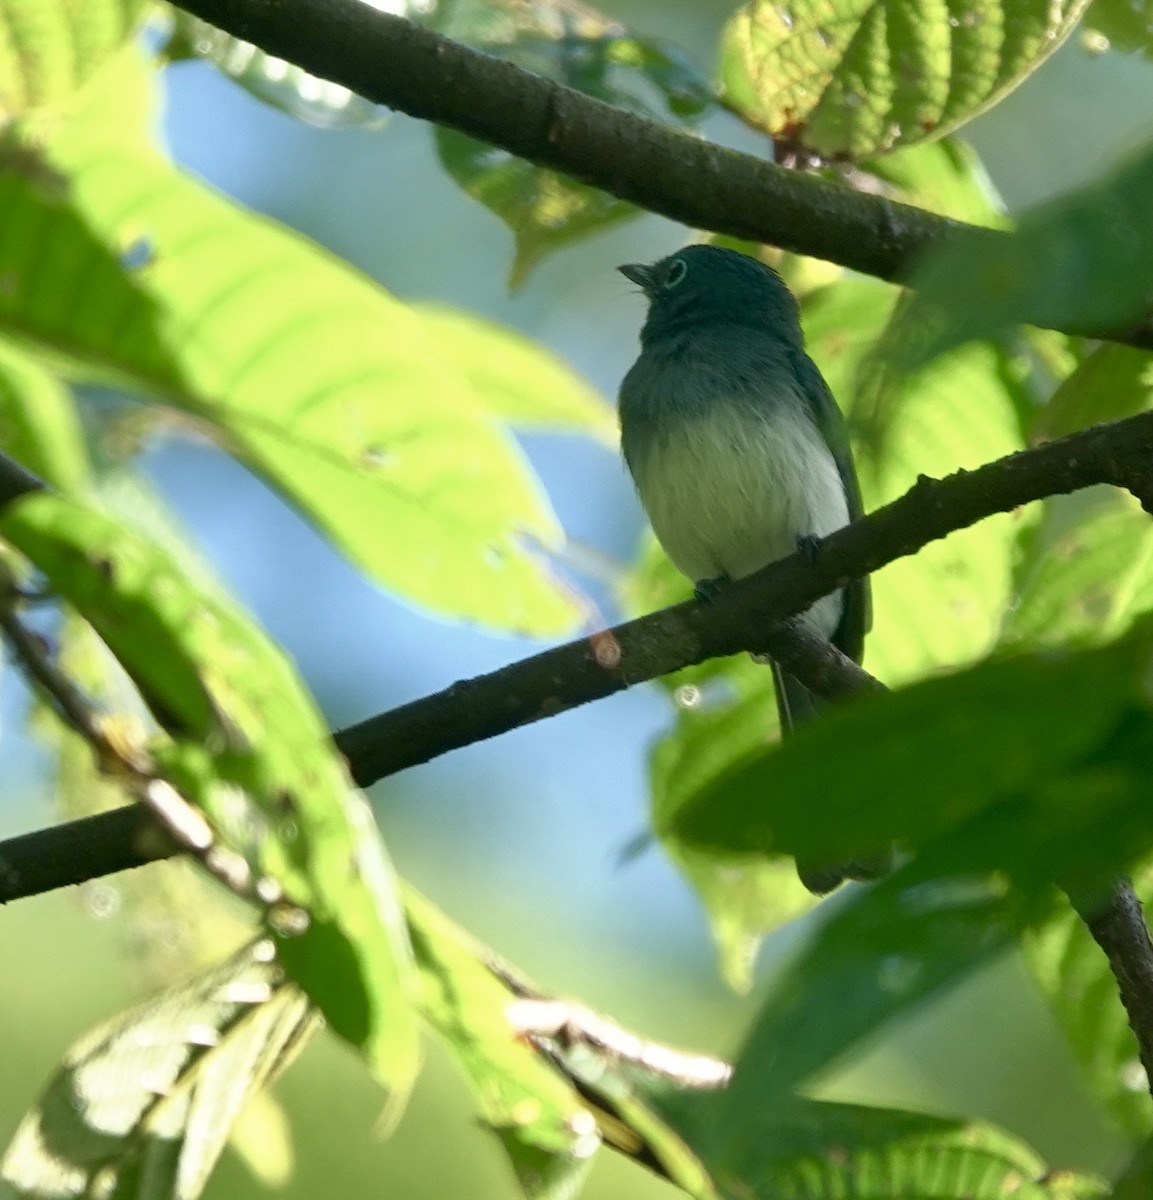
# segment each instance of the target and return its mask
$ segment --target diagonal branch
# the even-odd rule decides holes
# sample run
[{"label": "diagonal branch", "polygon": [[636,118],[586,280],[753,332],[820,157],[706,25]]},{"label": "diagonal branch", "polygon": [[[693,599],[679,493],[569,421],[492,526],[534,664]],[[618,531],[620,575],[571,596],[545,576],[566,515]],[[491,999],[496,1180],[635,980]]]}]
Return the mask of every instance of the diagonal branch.
[{"label": "diagonal branch", "polygon": [[[1144,413],[1061,439],[940,480],[924,477],[903,497],[825,539],[815,560],[797,554],[733,585],[708,604],[689,601],[541,653],[376,716],[333,735],[362,787],[456,749],[584,704],[686,666],[753,647],[778,655],[820,694],[840,694],[876,685],[853,665],[812,656],[788,629],[775,628],[822,596],[985,517],[1052,495],[1103,483],[1129,488],[1153,512],[1153,413]],[[165,855],[145,815],[128,808],[0,842],[0,903],[79,882]],[[0,495],[5,482],[0,458]]]},{"label": "diagonal branch", "polygon": [[[962,234],[972,238],[1004,239],[1004,232],[980,228],[741,153],[623,110],[451,40],[357,0],[180,0],[181,8],[320,77],[335,82],[376,103],[461,131],[539,166],[554,169],[680,223],[821,258],[890,281],[909,282],[913,268],[927,250],[940,247]],[[1067,330],[1153,348],[1153,327],[1143,326],[1121,333],[1071,328]]]}]

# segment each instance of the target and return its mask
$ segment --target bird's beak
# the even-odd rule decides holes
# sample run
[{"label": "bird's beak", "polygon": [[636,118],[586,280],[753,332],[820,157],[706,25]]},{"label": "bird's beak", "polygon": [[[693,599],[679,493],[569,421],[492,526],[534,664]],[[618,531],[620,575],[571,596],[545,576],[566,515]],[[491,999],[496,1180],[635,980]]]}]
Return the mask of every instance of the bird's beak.
[{"label": "bird's beak", "polygon": [[651,296],[655,289],[655,281],[652,267],[644,264],[623,264],[616,269],[629,280],[639,286],[647,296]]}]

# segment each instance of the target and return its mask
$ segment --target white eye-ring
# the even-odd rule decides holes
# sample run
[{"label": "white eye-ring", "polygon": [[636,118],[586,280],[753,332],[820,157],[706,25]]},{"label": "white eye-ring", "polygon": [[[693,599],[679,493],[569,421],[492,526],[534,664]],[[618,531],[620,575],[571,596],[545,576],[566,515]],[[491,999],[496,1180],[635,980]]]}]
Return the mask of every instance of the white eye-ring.
[{"label": "white eye-ring", "polygon": [[687,263],[681,257],[673,260],[666,272],[663,287],[667,289],[672,289],[681,283],[687,275],[688,271]]}]

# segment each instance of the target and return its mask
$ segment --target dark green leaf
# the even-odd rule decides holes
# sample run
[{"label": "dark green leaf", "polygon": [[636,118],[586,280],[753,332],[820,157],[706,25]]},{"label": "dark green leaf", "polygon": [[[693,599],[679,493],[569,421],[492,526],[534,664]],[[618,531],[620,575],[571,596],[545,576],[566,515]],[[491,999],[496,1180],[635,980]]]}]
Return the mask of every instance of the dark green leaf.
[{"label": "dark green leaf", "polygon": [[868,889],[856,889],[844,898],[770,991],[739,1054],[732,1083],[717,1099],[720,1130],[739,1128],[757,1111],[772,1111],[806,1081],[833,1064],[892,1019],[953,984],[1011,944],[1023,928],[1048,912],[1047,900],[1007,886],[1003,878],[989,875],[940,876],[929,879],[916,862]]},{"label": "dark green leaf", "polygon": [[447,128],[436,127],[436,141],[441,164],[461,188],[500,218],[515,235],[516,249],[509,285],[516,288],[540,260],[559,247],[641,214],[639,209],[598,189],[577,182]]},{"label": "dark green leaf", "polygon": [[1153,57],[1153,9],[1148,0],[1094,0],[1088,22],[1091,27],[1103,34],[1116,49],[1124,51],[1138,51],[1146,57]]},{"label": "dark green leaf", "polygon": [[1086,0],[1055,7],[1044,0],[974,0],[962,9],[924,5],[911,0],[749,0],[730,21],[724,35],[721,69],[725,96],[753,121],[786,143],[828,158],[860,158],[941,135],[959,126],[1013,88],[1056,49],[1078,21]]},{"label": "dark green leaf", "polygon": [[1148,198],[1153,187],[1153,153],[1146,149],[1099,182],[1025,213],[1012,234],[963,234],[927,259],[915,276],[916,291],[892,332],[892,354],[903,366],[922,363],[965,341],[990,335],[1017,324],[1026,323],[1084,333],[1128,329],[1153,309],[1153,235],[1148,220]]},{"label": "dark green leaf", "polygon": [[[642,37],[577,0],[442,0],[425,16],[413,15],[440,32],[616,106],[659,119],[672,118],[691,125],[714,103],[711,88],[684,53],[665,41]],[[639,214],[633,206],[558,173],[538,167],[446,128],[436,129],[440,163],[461,188],[499,217],[512,230],[517,246],[509,283],[516,288],[543,257],[560,247]]]},{"label": "dark green leaf", "polygon": [[[723,673],[715,671],[689,682],[689,672],[678,673],[680,682],[673,694],[676,711],[675,725],[654,748],[650,761],[651,799],[654,826],[667,829],[675,813],[723,772],[763,751],[776,737],[776,709],[769,670],[763,665],[742,657],[728,662]],[[815,899],[799,882],[791,860],[757,858],[746,861],[716,855],[668,834],[660,838],[667,852],[696,889],[706,907],[725,979],[739,992],[750,988],[756,953],[764,934],[812,907]]]},{"label": "dark green leaf", "polygon": [[700,791],[671,818],[672,832],[703,846],[738,853],[788,853],[821,861],[836,861],[879,850],[896,840],[914,848],[963,830],[966,841],[955,848],[954,868],[1003,869],[1028,880],[1061,878],[1065,872],[1109,873],[1124,869],[1153,842],[1143,800],[1153,747],[1147,681],[1153,631],[1146,621],[1119,643],[1060,656],[1008,658],[832,710],[773,750],[737,766]]},{"label": "dark green leaf", "polygon": [[246,1101],[283,1071],[318,1024],[303,994],[285,980],[270,942],[262,941],[242,950],[212,972],[125,1013],[89,1033],[68,1051],[61,1069],[19,1127],[0,1165],[0,1175],[15,1196],[64,1200],[100,1195],[119,1200],[165,1197],[193,1200],[201,1194]]},{"label": "dark green leaf", "polygon": [[1146,1140],[1115,1185],[1109,1196],[1109,1200],[1147,1200],[1148,1196],[1153,1195],[1153,1141]]}]

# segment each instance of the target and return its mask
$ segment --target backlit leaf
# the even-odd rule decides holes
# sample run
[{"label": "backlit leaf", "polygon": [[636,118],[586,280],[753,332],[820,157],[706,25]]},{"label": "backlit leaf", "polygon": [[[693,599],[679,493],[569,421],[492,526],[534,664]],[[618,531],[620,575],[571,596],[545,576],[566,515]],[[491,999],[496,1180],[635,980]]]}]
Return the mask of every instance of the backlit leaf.
[{"label": "backlit leaf", "polygon": [[829,158],[861,158],[947,133],[984,109],[1014,87],[1059,46],[1077,22],[1086,0],[1054,5],[1045,0],[971,0],[961,8],[902,0],[749,0],[726,25],[722,53],[723,90],[728,100],[784,143]]}]

